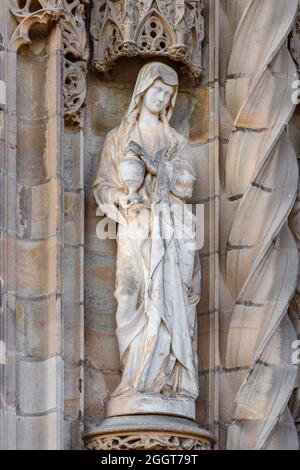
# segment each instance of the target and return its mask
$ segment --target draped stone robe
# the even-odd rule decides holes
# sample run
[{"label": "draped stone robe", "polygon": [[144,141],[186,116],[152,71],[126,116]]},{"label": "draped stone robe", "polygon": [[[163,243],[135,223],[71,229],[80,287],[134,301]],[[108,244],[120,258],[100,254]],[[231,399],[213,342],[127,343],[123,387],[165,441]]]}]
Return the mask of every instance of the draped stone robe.
[{"label": "draped stone robe", "polygon": [[[116,318],[117,324],[117,335],[123,372],[121,382],[113,394],[114,397],[137,393],[189,399],[195,400],[198,395],[197,353],[196,348],[196,306],[200,297],[200,269],[195,248],[195,236],[192,231],[195,227],[195,217],[185,203],[185,199],[191,196],[194,173],[192,157],[186,140],[172,128],[163,124],[158,143],[158,150],[166,149],[175,144],[177,149],[170,162],[161,157],[157,177],[147,172],[139,193],[144,199],[137,210],[132,209],[124,210],[117,206],[118,197],[126,191],[118,170],[119,163],[124,156],[126,125],[124,121],[119,128],[113,130],[107,135],[102,154],[98,174],[93,187],[97,202],[107,216],[121,223],[118,226],[118,243],[115,297],[118,303]],[[141,144],[136,128],[132,135],[133,140]]]}]

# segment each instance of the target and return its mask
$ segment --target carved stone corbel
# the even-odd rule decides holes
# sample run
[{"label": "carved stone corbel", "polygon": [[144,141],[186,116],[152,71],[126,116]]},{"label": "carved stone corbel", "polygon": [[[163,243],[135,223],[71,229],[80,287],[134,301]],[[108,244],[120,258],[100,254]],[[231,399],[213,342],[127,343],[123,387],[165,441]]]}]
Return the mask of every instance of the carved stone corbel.
[{"label": "carved stone corbel", "polygon": [[96,437],[88,442],[86,446],[86,450],[164,450],[168,451],[181,450],[212,450],[211,444],[207,441],[203,439],[182,438],[175,435],[174,436],[155,433],[152,430],[151,434],[138,435],[130,435],[130,433],[122,435],[116,435],[101,437]]},{"label": "carved stone corbel", "polygon": [[196,450],[213,450],[215,443],[215,438],[206,430],[201,428],[194,422],[186,419],[173,416],[145,415],[127,416],[109,418],[104,421],[99,427],[84,434],[83,438],[85,443],[85,450],[111,451],[136,450],[157,450],[172,451],[181,450],[185,451]]},{"label": "carved stone corbel", "polygon": [[84,104],[86,95],[86,79],[88,54],[86,28],[85,25],[85,5],[89,5],[89,0],[25,0],[25,3],[18,0],[11,0],[10,10],[17,21],[19,23],[11,39],[11,44],[16,50],[21,46],[30,44],[31,40],[29,35],[31,27],[35,24],[47,24],[51,21],[58,21],[61,27],[64,57],[63,80],[64,114],[67,122],[75,125],[80,124]]}]

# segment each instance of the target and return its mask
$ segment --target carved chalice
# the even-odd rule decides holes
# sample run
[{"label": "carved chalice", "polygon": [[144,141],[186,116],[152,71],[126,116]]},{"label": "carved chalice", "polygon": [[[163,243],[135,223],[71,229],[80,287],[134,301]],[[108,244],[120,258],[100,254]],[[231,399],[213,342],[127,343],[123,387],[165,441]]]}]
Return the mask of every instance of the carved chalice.
[{"label": "carved chalice", "polygon": [[138,194],[138,190],[141,186],[143,182],[145,174],[145,164],[133,150],[129,148],[129,150],[121,161],[119,165],[119,172],[122,180],[127,189],[128,193],[127,197],[129,202],[140,201],[142,200],[142,197]]}]

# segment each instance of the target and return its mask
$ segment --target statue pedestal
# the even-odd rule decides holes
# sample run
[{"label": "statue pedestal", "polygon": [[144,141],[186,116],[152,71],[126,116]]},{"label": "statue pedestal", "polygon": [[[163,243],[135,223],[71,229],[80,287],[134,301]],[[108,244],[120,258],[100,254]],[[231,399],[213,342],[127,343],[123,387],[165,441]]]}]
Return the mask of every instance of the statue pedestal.
[{"label": "statue pedestal", "polygon": [[108,418],[98,427],[90,431],[84,435],[85,448],[89,450],[212,450],[215,442],[214,438],[207,430],[201,429],[195,421],[179,417],[158,415],[143,415],[117,416]]},{"label": "statue pedestal", "polygon": [[195,401],[191,399],[177,398],[169,397],[158,395],[152,395],[145,393],[125,395],[111,398],[107,405],[106,412],[106,417],[136,415],[144,415],[151,414],[160,415],[177,416],[189,419],[194,420],[196,411],[195,406]]}]

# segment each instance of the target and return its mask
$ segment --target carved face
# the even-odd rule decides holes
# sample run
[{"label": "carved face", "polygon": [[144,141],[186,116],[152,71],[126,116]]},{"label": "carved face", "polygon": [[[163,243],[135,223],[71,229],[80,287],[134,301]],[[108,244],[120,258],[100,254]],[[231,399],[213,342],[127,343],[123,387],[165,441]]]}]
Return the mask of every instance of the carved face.
[{"label": "carved face", "polygon": [[171,86],[166,84],[160,79],[156,79],[146,92],[143,98],[143,104],[146,108],[151,114],[158,114],[167,107],[174,92],[174,88]]}]

